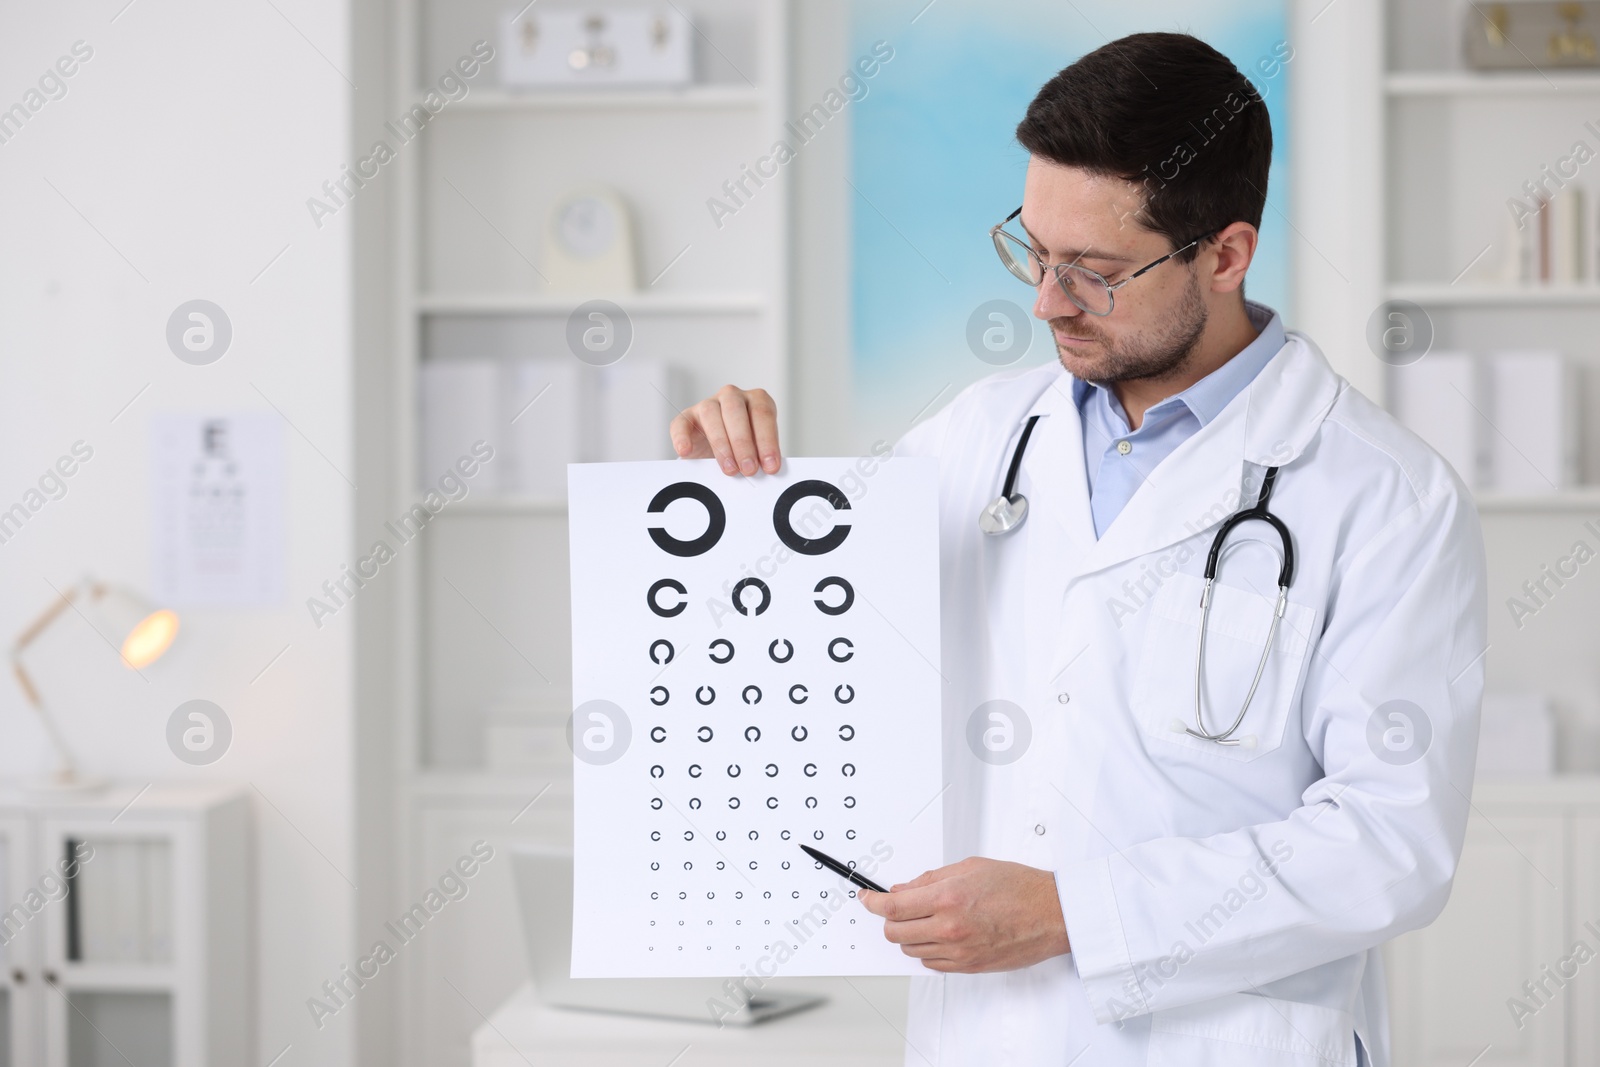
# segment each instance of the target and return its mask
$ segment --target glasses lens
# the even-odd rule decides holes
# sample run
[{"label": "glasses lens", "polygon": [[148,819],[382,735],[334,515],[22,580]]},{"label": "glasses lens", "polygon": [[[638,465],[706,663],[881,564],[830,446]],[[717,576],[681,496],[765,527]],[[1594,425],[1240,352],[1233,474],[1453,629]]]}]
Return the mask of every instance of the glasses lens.
[{"label": "glasses lens", "polygon": [[1112,307],[1112,295],[1103,279],[1084,268],[1073,266],[1063,266],[1058,269],[1058,276],[1062,288],[1078,307],[1093,314],[1100,315],[1108,314]]},{"label": "glasses lens", "polygon": [[1040,263],[1027,246],[1004,231],[1000,230],[994,233],[993,238],[995,246],[1000,258],[1008,271],[1020,280],[1032,286],[1037,286],[1044,276]]}]

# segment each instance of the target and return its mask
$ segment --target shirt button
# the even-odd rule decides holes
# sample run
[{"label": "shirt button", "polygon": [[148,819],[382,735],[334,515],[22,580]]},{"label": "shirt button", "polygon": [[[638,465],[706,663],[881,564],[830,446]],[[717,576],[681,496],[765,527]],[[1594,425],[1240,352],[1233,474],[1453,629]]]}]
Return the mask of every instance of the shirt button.
[{"label": "shirt button", "polygon": [[1070,694],[1066,692],[1059,693],[1057,698],[1059,703],[1066,704],[1070,702]]},{"label": "shirt button", "polygon": [[1130,442],[1126,440],[1122,440],[1117,442],[1116,448],[1120,455],[1128,455],[1132,450],[1132,446]]},{"label": "shirt button", "polygon": [[1046,827],[1042,824],[1036,824],[1034,828],[1035,835],[1044,835],[1046,831]]}]

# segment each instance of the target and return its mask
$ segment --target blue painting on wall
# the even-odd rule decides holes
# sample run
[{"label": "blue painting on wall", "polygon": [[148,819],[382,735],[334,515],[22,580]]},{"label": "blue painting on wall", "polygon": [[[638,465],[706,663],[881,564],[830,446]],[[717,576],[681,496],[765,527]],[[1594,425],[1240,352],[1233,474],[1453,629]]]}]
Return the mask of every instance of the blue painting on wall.
[{"label": "blue painting on wall", "polygon": [[[1293,70],[1284,0],[1157,0],[1125,5],[1044,4],[1029,0],[852,0],[849,56],[891,56],[876,67],[868,93],[851,104],[851,284],[854,399],[859,418],[893,436],[954,395],[962,386],[997,369],[975,357],[967,339],[969,320],[979,305],[1000,298],[1030,308],[1033,293],[1002,269],[986,232],[1020,203],[1027,156],[1013,131],[1042,83],[1082,54],[1128,33],[1161,30],[1193,33],[1229,57],[1252,81],[1267,103],[1275,143],[1259,246],[1245,283],[1248,298],[1280,310],[1290,326],[1287,87]],[[1034,337],[1019,363],[1034,364],[1056,358],[1047,328],[1030,317]]]}]

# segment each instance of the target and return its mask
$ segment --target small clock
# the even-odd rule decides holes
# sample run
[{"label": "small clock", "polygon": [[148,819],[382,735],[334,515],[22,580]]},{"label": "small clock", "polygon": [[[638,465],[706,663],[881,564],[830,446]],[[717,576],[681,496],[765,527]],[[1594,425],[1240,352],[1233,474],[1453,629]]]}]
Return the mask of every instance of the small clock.
[{"label": "small clock", "polygon": [[614,190],[601,187],[589,187],[573,191],[559,201],[551,213],[547,229],[546,275],[552,288],[587,292],[631,292],[635,287],[635,262],[631,222],[626,205]]}]

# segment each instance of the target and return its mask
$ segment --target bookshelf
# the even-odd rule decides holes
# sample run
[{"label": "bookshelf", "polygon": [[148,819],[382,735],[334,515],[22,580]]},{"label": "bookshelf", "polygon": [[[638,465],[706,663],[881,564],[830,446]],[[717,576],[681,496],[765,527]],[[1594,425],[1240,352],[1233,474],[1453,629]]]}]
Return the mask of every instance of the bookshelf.
[{"label": "bookshelf", "polygon": [[[673,366],[689,396],[666,398],[650,419],[663,442],[676,403],[734,380],[768,382],[787,420],[791,176],[783,168],[718,227],[705,202],[782,136],[788,101],[788,0],[698,0],[678,6],[696,28],[695,83],[682,89],[507,89],[494,62],[385,168],[395,176],[386,217],[392,254],[384,261],[389,334],[385,455],[371,467],[385,483],[383,514],[400,515],[421,498],[419,388],[430,361],[568,357],[564,330],[572,310],[593,296],[622,306],[635,332],[629,355]],[[386,897],[401,902],[472,838],[558,840],[570,832],[570,753],[561,739],[571,706],[565,499],[475,489],[440,512],[395,571],[394,610],[375,622],[394,646],[384,665],[397,747],[393,788],[397,852]],[[465,1064],[477,1006],[497,1005],[525,978],[507,869],[487,865],[495,905],[462,910],[454,935],[432,939],[404,964],[392,1050],[402,1064]],[[565,193],[595,183],[617,191],[632,216],[638,278],[633,293],[556,292],[543,277],[546,219]],[[520,6],[487,0],[383,0],[389,89],[385,115],[399,114],[480,38],[500,51],[499,16]],[[529,413],[579,402],[552,389]],[[538,11],[575,6],[570,0],[541,0]]]},{"label": "bookshelf", "polygon": [[249,798],[239,789],[139,784],[47,799],[19,794],[0,795],[0,888],[5,894],[0,951],[0,1065],[59,1067],[133,1062],[145,1067],[204,1067],[208,1064],[247,1062],[254,1053],[254,929]]}]

